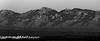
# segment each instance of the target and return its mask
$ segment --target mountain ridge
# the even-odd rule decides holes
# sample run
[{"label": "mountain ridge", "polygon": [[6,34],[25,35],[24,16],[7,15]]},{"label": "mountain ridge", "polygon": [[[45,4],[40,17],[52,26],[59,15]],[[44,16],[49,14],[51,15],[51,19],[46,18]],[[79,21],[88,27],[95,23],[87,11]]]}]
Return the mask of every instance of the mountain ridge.
[{"label": "mountain ridge", "polygon": [[48,26],[52,27],[56,27],[57,26],[58,28],[59,25],[64,26],[62,25],[74,26],[78,25],[83,26],[88,26],[92,20],[92,22],[96,22],[95,21],[97,22],[95,23],[98,27],[99,25],[99,23],[98,23],[100,20],[99,21],[100,18],[99,11],[92,10],[86,9],[75,8],[71,9],[66,9],[59,11],[59,12],[53,9],[46,7],[42,7],[42,8],[34,10],[32,10],[22,13],[15,12],[11,10],[1,10],[0,13],[0,25],[7,26],[11,26],[26,27],[50,27]]}]

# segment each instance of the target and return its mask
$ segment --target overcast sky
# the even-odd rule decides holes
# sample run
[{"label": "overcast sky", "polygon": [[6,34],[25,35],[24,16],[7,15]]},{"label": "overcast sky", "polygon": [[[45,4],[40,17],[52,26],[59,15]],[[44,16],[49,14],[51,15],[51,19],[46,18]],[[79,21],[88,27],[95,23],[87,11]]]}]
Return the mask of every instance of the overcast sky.
[{"label": "overcast sky", "polygon": [[100,0],[0,0],[0,9],[9,9],[13,10],[17,12],[25,12],[29,10],[36,9],[43,7],[47,7],[55,9],[58,11],[59,11],[65,8],[85,8],[89,9],[100,10]]}]

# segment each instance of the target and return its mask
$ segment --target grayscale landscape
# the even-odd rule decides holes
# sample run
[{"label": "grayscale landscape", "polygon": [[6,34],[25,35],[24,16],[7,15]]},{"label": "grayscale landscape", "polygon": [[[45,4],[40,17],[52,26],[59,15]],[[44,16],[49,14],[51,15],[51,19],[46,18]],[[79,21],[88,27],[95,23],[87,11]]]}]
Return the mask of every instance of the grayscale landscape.
[{"label": "grayscale landscape", "polygon": [[[34,35],[42,37],[42,39],[48,38],[48,39],[52,38],[50,39],[56,39],[54,38],[59,39],[89,39],[94,38],[98,36],[99,38],[100,34],[100,8],[99,8],[100,6],[96,4],[99,4],[99,1],[97,0],[83,0],[79,1],[81,0],[71,1],[73,0],[69,1],[63,0],[64,1],[60,0],[61,1],[53,0],[55,1],[51,0],[47,0],[49,1],[43,0],[32,1],[24,0],[9,0],[11,1],[6,0],[5,1],[1,1],[0,8],[1,8],[0,13],[0,35],[3,36],[3,35],[7,36],[12,35],[10,36],[17,35],[15,36],[20,35],[21,35],[24,36],[22,35],[36,36]],[[62,37],[60,38],[57,37]]]}]

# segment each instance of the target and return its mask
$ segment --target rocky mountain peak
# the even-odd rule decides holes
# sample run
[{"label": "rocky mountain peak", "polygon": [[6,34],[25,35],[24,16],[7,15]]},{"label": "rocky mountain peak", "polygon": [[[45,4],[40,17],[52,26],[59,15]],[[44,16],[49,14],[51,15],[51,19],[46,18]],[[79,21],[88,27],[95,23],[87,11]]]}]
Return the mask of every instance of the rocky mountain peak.
[{"label": "rocky mountain peak", "polygon": [[48,10],[52,10],[52,9],[47,7],[43,7],[38,10],[40,10],[44,11]]}]

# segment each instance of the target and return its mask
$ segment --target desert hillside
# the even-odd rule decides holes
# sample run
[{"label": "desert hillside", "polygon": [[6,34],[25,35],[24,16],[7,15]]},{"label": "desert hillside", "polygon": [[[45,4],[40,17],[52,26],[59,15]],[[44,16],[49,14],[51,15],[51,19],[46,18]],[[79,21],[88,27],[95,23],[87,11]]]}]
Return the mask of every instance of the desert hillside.
[{"label": "desert hillside", "polygon": [[45,7],[41,7],[43,8],[28,11],[26,12],[21,13],[15,12],[11,10],[0,10],[0,24],[1,28],[6,29],[8,28],[9,30],[10,26],[12,30],[13,28],[18,29],[28,29],[26,28],[31,29],[37,28],[40,29],[56,29],[61,28],[59,30],[63,29],[64,27],[64,31],[66,29],[67,30],[68,29],[72,30],[70,29],[77,29],[75,28],[80,29],[80,28],[85,29],[93,29],[91,30],[96,29],[94,30],[98,29],[99,31],[100,27],[99,29],[100,25],[99,27],[100,23],[100,11],[98,11],[87,9],[76,8],[70,9],[64,9],[60,11],[59,12],[51,8]]}]

